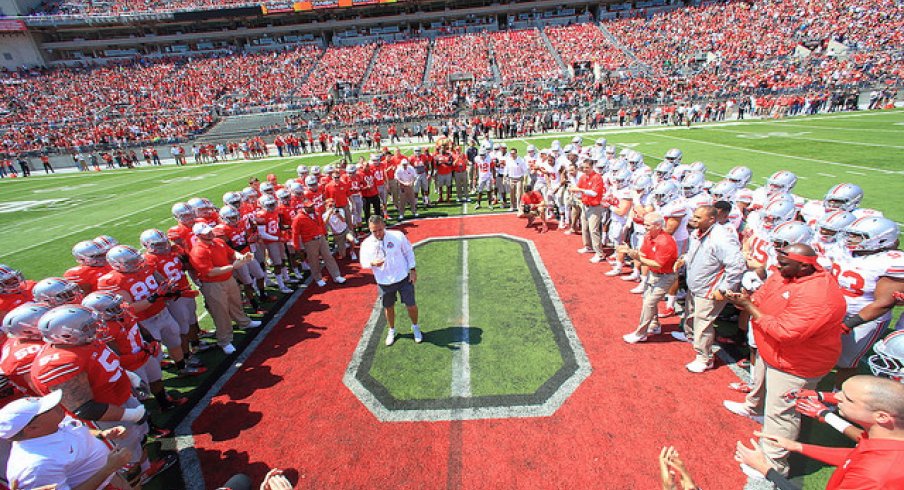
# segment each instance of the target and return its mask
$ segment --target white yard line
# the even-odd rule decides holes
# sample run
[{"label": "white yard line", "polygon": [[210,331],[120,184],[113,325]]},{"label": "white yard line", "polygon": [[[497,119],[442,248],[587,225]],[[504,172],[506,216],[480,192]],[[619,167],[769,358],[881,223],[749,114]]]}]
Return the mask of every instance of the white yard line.
[{"label": "white yard line", "polygon": [[[777,136],[768,135],[769,138],[784,138],[805,141],[810,141],[824,143],[830,143],[872,147],[899,149],[904,149],[904,146],[890,145],[842,140],[836,139],[825,139],[805,137],[795,136],[788,134],[787,135]],[[713,131],[723,132],[735,134],[751,134],[755,135],[760,133],[751,133],[739,130],[724,129],[716,128],[707,128]]]},{"label": "white yard line", "polygon": [[469,240],[462,240],[462,253],[461,298],[460,333],[458,345],[458,349],[453,351],[453,367],[451,393],[453,397],[471,398],[470,342],[469,295],[468,248]]},{"label": "white yard line", "polygon": [[824,164],[880,173],[883,174],[904,174],[902,171],[894,171],[879,169],[844,163],[818,159],[796,156],[749,148],[688,138],[684,138],[672,135],[664,134],[660,133],[658,136],[665,138],[726,148],[747,152],[763,154],[771,156],[792,159]]},{"label": "white yard line", "polygon": [[788,126],[820,130],[831,131],[849,131],[872,132],[894,133],[899,134],[904,134],[903,130],[887,129],[861,128],[851,128],[828,126],[822,126],[802,124],[798,124],[791,121],[775,121],[765,122],[765,121],[761,124],[781,126]]},{"label": "white yard line", "polygon": [[832,174],[822,173],[818,173],[816,174],[825,177],[832,178],[836,178],[836,176]]}]

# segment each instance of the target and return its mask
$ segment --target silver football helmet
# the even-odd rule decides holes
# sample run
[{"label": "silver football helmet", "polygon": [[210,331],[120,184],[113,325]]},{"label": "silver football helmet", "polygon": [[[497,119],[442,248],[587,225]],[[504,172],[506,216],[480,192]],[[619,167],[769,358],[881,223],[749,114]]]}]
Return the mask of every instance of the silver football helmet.
[{"label": "silver football helmet", "polygon": [[677,164],[681,163],[682,157],[683,157],[683,153],[680,149],[676,148],[672,148],[666,152],[665,157],[664,155],[665,160],[673,161],[671,163]]},{"label": "silver football helmet", "polygon": [[212,217],[217,209],[209,199],[196,197],[188,200],[187,203],[189,207],[191,207],[197,217],[206,218]]},{"label": "silver football helmet", "polygon": [[94,341],[97,330],[101,327],[101,321],[99,315],[91,309],[80,305],[67,305],[56,307],[44,314],[39,321],[39,329],[44,340],[51,344],[59,344],[76,346],[89,344]]},{"label": "silver football helmet", "polygon": [[654,170],[655,177],[661,182],[670,179],[674,171],[675,167],[674,162],[667,160],[660,162]]},{"label": "silver football helmet", "polygon": [[254,188],[250,187],[246,187],[241,191],[243,202],[255,202],[258,197],[258,192]]},{"label": "silver football helmet", "polygon": [[767,181],[767,195],[770,196],[783,193],[791,193],[797,181],[797,176],[792,172],[783,170],[774,173]]},{"label": "silver football helmet", "polygon": [[273,195],[275,191],[275,188],[273,184],[269,182],[265,182],[260,184],[260,192],[265,195],[270,194],[268,195]]},{"label": "silver football helmet", "polygon": [[862,188],[855,184],[847,183],[843,183],[833,186],[827,193],[823,202],[826,210],[837,210],[852,211],[858,208],[864,194]]},{"label": "silver football helmet", "polygon": [[693,197],[704,191],[705,179],[704,175],[698,172],[688,172],[681,182],[681,186],[682,192],[685,197]]},{"label": "silver football helmet", "polygon": [[884,217],[874,216],[867,216],[856,220],[844,229],[846,244],[848,250],[862,252],[877,252],[894,247],[898,239],[899,233],[899,228],[896,222]]},{"label": "silver football helmet", "polygon": [[738,189],[745,188],[749,183],[752,178],[752,172],[747,166],[738,166],[731,169],[727,174],[726,179],[734,183]]},{"label": "silver football helmet", "polygon": [[704,175],[707,171],[707,167],[704,163],[700,161],[692,162],[689,166],[690,171],[694,172],[698,172]]},{"label": "silver football helmet", "polygon": [[762,225],[765,230],[770,231],[782,224],[791,221],[796,217],[797,209],[793,198],[781,199],[775,199],[770,202],[761,210],[762,218]]},{"label": "silver football helmet", "polygon": [[20,305],[12,310],[3,318],[2,327],[2,331],[11,337],[35,340],[39,340],[43,337],[39,328],[38,328],[41,317],[53,308],[45,303],[34,303],[30,302]]},{"label": "silver football helmet", "polygon": [[317,177],[313,175],[309,175],[305,180],[305,185],[310,188],[316,188],[319,182]]},{"label": "silver football helmet", "polygon": [[158,229],[149,229],[142,232],[139,238],[140,242],[145,249],[151,253],[158,255],[167,254],[172,251],[172,246],[166,234]]},{"label": "silver football helmet", "polygon": [[637,174],[633,179],[632,185],[635,191],[642,193],[649,192],[653,187],[652,177],[648,174]]},{"label": "silver football helmet", "polygon": [[174,218],[179,222],[186,225],[191,225],[196,218],[195,211],[186,203],[180,202],[173,205],[171,209],[171,212]]},{"label": "silver football helmet", "polygon": [[238,192],[231,191],[223,194],[223,200],[224,204],[237,208],[241,207],[242,199],[242,194]]},{"label": "silver football helmet", "polygon": [[612,179],[618,189],[622,189],[628,186],[631,182],[631,177],[632,175],[630,170],[626,168],[622,168],[622,169],[612,174]]},{"label": "silver football helmet", "polygon": [[796,244],[806,244],[810,242],[812,238],[812,229],[802,222],[798,221],[788,221],[776,227],[770,234],[770,238],[776,250],[781,249],[789,245]]},{"label": "silver football helmet", "polygon": [[653,191],[652,199],[657,205],[662,206],[669,202],[670,202],[679,198],[679,189],[675,183],[667,180],[668,181],[663,181],[656,185]]},{"label": "silver football helmet", "polygon": [[97,291],[91,293],[82,300],[82,305],[95,311],[102,320],[109,320],[120,319],[124,313],[123,305],[124,299],[118,294],[107,291]]},{"label": "silver football helmet", "polygon": [[78,263],[85,266],[96,267],[102,267],[107,264],[105,256],[106,251],[102,245],[95,240],[87,240],[76,243],[72,249],[72,254]]},{"label": "silver football helmet", "polygon": [[233,226],[238,224],[241,217],[240,213],[234,208],[230,206],[225,206],[219,211],[220,219],[225,223]]},{"label": "silver football helmet", "polygon": [[277,201],[275,197],[269,194],[265,194],[259,198],[258,203],[260,207],[268,211],[272,211],[276,209],[277,205]]},{"label": "silver football helmet", "polygon": [[302,178],[308,175],[309,171],[309,167],[308,167],[304,165],[298,165],[296,169],[297,175]]},{"label": "silver football helmet", "polygon": [[[313,166],[311,169],[310,173],[315,176],[319,176],[321,173],[321,168],[318,166]],[[379,156],[377,156],[377,161],[379,161]],[[372,159],[373,161],[373,157],[372,155]]]},{"label": "silver football helmet", "polygon": [[303,195],[304,191],[304,186],[297,182],[293,182],[287,186],[287,188],[291,194],[295,196],[299,196]]},{"label": "silver football helmet", "polygon": [[277,190],[275,195],[278,200],[284,205],[288,205],[291,198],[291,195],[289,190],[285,188],[280,188],[282,189]]},{"label": "silver football helmet", "polygon": [[635,170],[644,164],[644,160],[643,155],[639,152],[631,150],[627,157],[627,161],[631,169]]},{"label": "silver football helmet", "polygon": [[737,192],[737,188],[734,182],[729,180],[724,180],[715,184],[710,191],[714,201],[723,201],[732,202],[735,200],[735,196]]},{"label": "silver football helmet", "polygon": [[122,273],[133,273],[139,271],[145,264],[145,259],[135,248],[127,245],[117,245],[107,253],[107,260],[110,266],[115,270]]},{"label": "silver football helmet", "polygon": [[25,279],[23,274],[18,270],[4,264],[0,264],[0,294],[13,294],[21,292],[25,284]]},{"label": "silver football helmet", "polygon": [[54,307],[62,305],[81,302],[82,294],[81,290],[77,284],[66,279],[57,277],[51,277],[39,281],[33,288],[32,293],[35,301],[47,304]]},{"label": "silver football helmet", "polygon": [[878,341],[874,346],[875,354],[868,358],[868,363],[874,375],[879,376],[886,377],[899,382],[904,382],[904,331],[899,330],[892,333],[883,339]]},{"label": "silver football helmet", "polygon": [[821,243],[828,244],[835,243],[844,229],[857,219],[852,213],[842,210],[835,211],[826,213],[817,221],[816,228],[818,234],[817,238]]}]

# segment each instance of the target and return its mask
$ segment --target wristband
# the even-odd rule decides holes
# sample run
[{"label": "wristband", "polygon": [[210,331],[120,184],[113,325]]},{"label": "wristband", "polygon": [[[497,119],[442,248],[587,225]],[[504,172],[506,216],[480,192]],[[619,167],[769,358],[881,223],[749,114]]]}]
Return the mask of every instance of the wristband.
[{"label": "wristband", "polygon": [[150,295],[149,296],[147,300],[147,301],[152,304],[156,302],[159,297],[158,294],[155,293]]},{"label": "wristband", "polygon": [[825,422],[839,432],[843,434],[846,429],[853,426],[852,424],[841,417],[834,413],[828,413],[825,417]]},{"label": "wristband", "polygon": [[145,417],[146,411],[145,407],[142,405],[137,406],[139,407],[133,408],[125,408],[121,420],[134,423],[137,423]]},{"label": "wristband", "polygon": [[854,328],[868,322],[857,314],[846,316],[843,322],[845,332],[848,333]]}]

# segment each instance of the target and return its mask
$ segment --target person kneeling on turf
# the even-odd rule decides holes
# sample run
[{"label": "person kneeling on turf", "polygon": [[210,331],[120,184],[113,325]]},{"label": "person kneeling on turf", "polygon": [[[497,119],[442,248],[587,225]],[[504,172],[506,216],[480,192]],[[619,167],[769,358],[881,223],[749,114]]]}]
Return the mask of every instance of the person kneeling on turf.
[{"label": "person kneeling on turf", "polygon": [[526,216],[528,220],[527,227],[531,227],[536,217],[539,217],[543,225],[543,232],[549,231],[546,214],[547,206],[544,196],[540,191],[532,190],[532,187],[529,185],[525,187],[525,191],[521,197],[521,216]]}]

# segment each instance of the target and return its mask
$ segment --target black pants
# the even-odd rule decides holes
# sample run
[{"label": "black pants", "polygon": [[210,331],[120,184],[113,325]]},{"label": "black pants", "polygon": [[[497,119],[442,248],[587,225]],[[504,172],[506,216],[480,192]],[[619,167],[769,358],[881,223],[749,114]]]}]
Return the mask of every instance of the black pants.
[{"label": "black pants", "polygon": [[371,209],[372,209],[374,214],[382,217],[381,202],[379,194],[371,197],[363,197],[364,202],[364,206],[365,222],[368,221],[372,213]]}]

